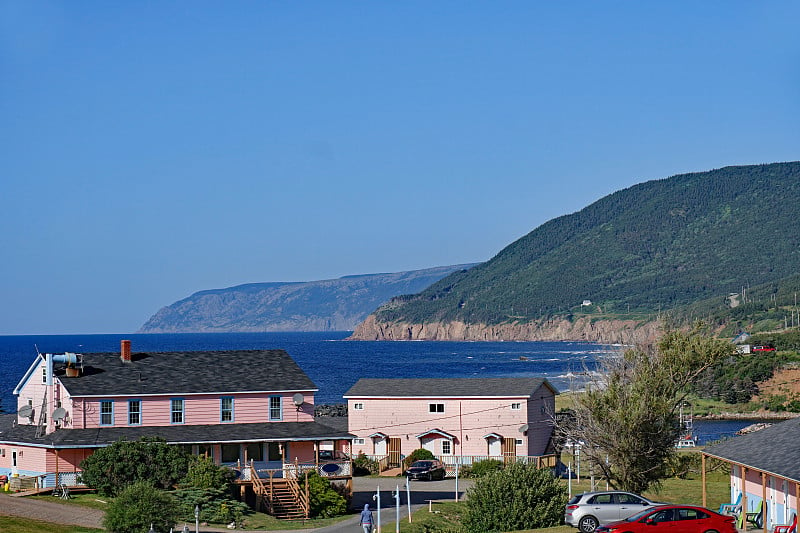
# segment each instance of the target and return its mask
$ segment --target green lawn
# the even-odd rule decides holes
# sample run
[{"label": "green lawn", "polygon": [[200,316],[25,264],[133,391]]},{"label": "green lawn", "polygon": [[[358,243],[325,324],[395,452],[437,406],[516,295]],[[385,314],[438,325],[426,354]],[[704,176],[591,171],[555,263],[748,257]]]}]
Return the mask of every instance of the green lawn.
[{"label": "green lawn", "polygon": [[53,533],[99,533],[104,530],[82,527],[78,526],[69,526],[51,523],[27,518],[0,516],[0,531],[18,533],[40,533],[44,532]]}]

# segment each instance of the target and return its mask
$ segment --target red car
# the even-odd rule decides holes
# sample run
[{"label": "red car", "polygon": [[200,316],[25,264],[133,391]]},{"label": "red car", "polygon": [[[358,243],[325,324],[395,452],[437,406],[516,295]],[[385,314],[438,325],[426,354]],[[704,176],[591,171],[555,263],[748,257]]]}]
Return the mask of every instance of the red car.
[{"label": "red car", "polygon": [[773,345],[769,344],[765,344],[767,345],[756,345],[752,347],[752,351],[755,352],[767,352],[776,351],[776,349]]},{"label": "red car", "polygon": [[663,505],[644,510],[621,521],[610,523],[597,528],[594,533],[707,533],[711,532],[724,533],[737,533],[734,523],[734,517],[722,515],[702,507],[683,505]]}]

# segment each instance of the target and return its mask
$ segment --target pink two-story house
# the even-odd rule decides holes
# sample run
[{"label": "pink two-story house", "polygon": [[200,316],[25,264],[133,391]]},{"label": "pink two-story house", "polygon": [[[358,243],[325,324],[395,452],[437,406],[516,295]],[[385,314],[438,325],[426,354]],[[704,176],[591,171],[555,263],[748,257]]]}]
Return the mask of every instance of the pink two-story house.
[{"label": "pink two-story house", "polygon": [[505,459],[542,456],[552,451],[553,416],[557,391],[547,380],[539,378],[460,378],[456,379],[361,379],[343,395],[348,403],[348,430],[354,437],[353,454],[363,453],[369,456],[386,457],[389,465],[399,465],[401,459],[415,449],[424,448],[448,464],[467,464],[485,458]]},{"label": "pink two-story house", "polygon": [[132,353],[129,341],[122,341],[120,353],[66,354],[39,354],[14,390],[17,400],[17,414],[0,415],[0,474],[12,477],[41,477],[40,486],[52,486],[56,479],[73,484],[81,461],[99,448],[123,438],[134,440],[147,436],[158,436],[195,454],[207,454],[220,464],[250,464],[261,469],[281,469],[290,464],[319,462],[319,451],[348,450],[352,437],[345,431],[322,424],[314,420],[314,397],[317,387],[284,350],[265,350],[151,353]]}]

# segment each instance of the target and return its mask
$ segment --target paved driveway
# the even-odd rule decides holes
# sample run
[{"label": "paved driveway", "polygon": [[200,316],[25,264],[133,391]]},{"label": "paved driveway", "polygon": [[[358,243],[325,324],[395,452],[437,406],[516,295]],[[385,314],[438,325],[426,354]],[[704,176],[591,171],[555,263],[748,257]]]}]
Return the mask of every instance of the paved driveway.
[{"label": "paved driveway", "polygon": [[93,528],[102,528],[102,522],[104,515],[103,511],[73,505],[56,503],[22,497],[14,497],[4,494],[0,494],[0,515],[30,518],[55,523],[74,525]]}]

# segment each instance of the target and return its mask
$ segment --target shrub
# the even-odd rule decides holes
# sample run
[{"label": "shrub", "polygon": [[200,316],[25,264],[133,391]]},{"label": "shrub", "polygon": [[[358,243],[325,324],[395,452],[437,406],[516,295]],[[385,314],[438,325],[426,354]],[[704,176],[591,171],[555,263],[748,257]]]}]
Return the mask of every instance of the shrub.
[{"label": "shrub", "polygon": [[469,488],[463,525],[468,532],[480,533],[551,527],[558,526],[563,518],[563,511],[567,501],[566,489],[552,474],[549,469],[538,469],[533,465],[515,463],[478,479],[473,487]]},{"label": "shrub", "polygon": [[342,515],[347,512],[347,504],[345,498],[338,493],[331,485],[327,479],[323,478],[314,472],[301,480],[301,488],[304,490],[307,478],[309,490],[309,495],[310,513],[312,517],[328,518]]},{"label": "shrub", "polygon": [[192,457],[189,463],[187,472],[185,477],[181,480],[180,485],[183,487],[204,488],[203,489],[211,488],[230,487],[234,477],[234,473],[231,469],[217,465],[211,458],[204,455]]},{"label": "shrub", "polygon": [[404,463],[405,467],[409,466],[414,462],[418,460],[424,460],[435,459],[433,453],[428,450],[420,448],[414,450],[404,459]]},{"label": "shrub", "polygon": [[372,474],[375,475],[380,473],[380,466],[378,461],[368,458],[362,451],[353,461],[353,476],[363,476]]},{"label": "shrub", "polygon": [[146,482],[136,482],[121,491],[116,499],[109,503],[107,509],[103,524],[106,529],[115,533],[140,533],[148,531],[151,523],[157,531],[169,531],[177,522],[179,515],[179,507],[172,495],[156,488]]},{"label": "shrub", "polygon": [[98,490],[101,495],[116,496],[129,485],[142,481],[163,489],[171,488],[186,475],[191,456],[177,446],[168,445],[163,439],[146,437],[136,441],[120,440],[107,447],[99,449],[80,463],[81,478],[85,484]]},{"label": "shrub", "polygon": [[473,464],[471,468],[471,476],[477,478],[483,477],[491,473],[500,470],[504,467],[504,463],[502,461],[494,459],[487,459],[485,460],[479,461]]}]

